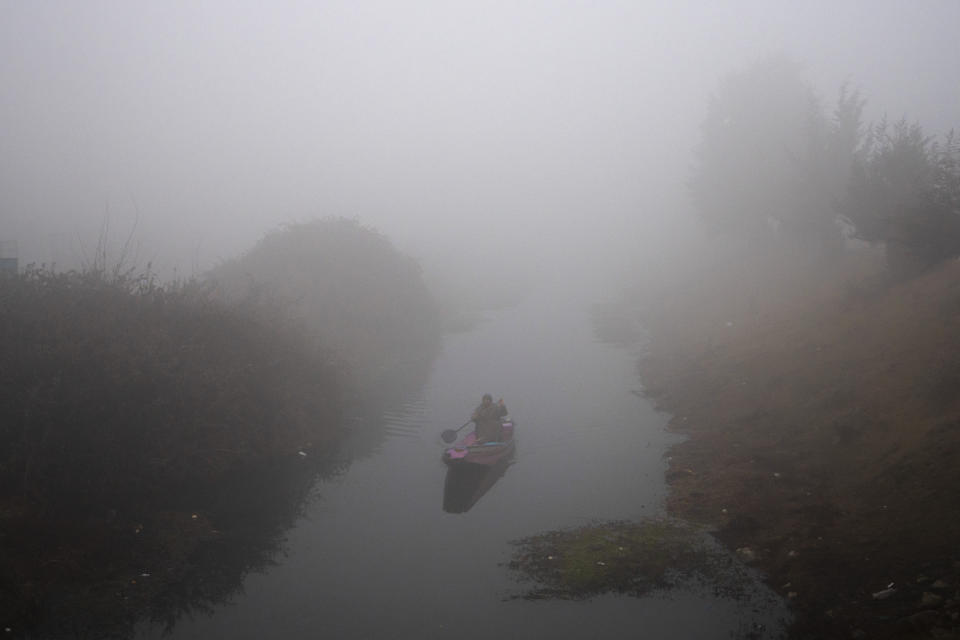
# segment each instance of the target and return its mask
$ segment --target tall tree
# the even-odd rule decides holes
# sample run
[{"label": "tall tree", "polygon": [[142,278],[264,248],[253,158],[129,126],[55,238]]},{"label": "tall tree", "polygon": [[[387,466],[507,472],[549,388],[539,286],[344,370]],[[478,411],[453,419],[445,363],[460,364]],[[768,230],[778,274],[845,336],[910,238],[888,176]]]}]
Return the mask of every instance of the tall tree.
[{"label": "tall tree", "polygon": [[723,80],[711,98],[690,186],[695,203],[705,224],[715,232],[744,234],[752,238],[787,237],[819,249],[839,247],[842,238],[833,201],[837,195],[840,167],[850,162],[851,145],[855,147],[862,103],[857,93],[843,88],[834,121],[830,122],[821,103],[796,62],[786,57],[778,56],[761,60],[744,71],[732,74]]}]

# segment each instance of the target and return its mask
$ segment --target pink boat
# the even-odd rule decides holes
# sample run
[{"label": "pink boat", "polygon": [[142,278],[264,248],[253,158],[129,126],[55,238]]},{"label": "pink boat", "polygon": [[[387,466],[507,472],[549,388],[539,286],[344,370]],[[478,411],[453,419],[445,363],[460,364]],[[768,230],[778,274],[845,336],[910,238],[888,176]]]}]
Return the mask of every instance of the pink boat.
[{"label": "pink boat", "polygon": [[450,513],[466,513],[487,493],[506,472],[511,465],[515,454],[515,449],[502,457],[496,465],[467,464],[463,465],[448,465],[444,484],[443,503],[443,511]]},{"label": "pink boat", "polygon": [[460,442],[444,451],[443,458],[444,462],[450,466],[477,465],[491,466],[496,464],[507,456],[513,451],[515,446],[513,421],[507,418],[501,422],[501,436],[499,441],[477,444],[476,432],[471,432]]}]

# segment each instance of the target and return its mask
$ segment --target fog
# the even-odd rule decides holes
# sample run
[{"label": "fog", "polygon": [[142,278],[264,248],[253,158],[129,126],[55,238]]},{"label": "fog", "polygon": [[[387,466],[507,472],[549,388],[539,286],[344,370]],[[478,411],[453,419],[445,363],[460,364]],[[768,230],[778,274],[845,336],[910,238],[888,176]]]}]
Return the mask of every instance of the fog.
[{"label": "fog", "polygon": [[252,3],[3,2],[0,12],[0,239],[16,242],[20,260],[72,266],[90,255],[105,220],[114,245],[133,235],[137,262],[152,262],[161,273],[196,274],[250,247],[264,232],[286,221],[333,215],[354,217],[381,230],[429,268],[455,272],[482,265],[482,277],[493,279],[582,272],[617,273],[691,233],[686,181],[711,90],[724,75],[772,52],[798,60],[825,101],[847,80],[868,97],[867,117],[905,116],[938,133],[953,124],[960,104],[955,28],[960,22],[960,6],[953,2],[765,2],[550,2],[317,2]]},{"label": "fog", "polygon": [[[789,626],[796,637],[895,637],[903,629],[944,637],[958,630],[960,434],[960,296],[960,141],[938,137],[960,122],[960,1],[729,1],[239,1],[0,1],[0,625],[10,637],[490,637],[619,637],[641,627],[653,638],[781,637]],[[93,273],[13,272],[14,258],[64,271],[93,265]],[[663,522],[708,523],[695,545]],[[716,564],[736,575],[735,587],[710,574]],[[545,582],[546,592],[517,587],[525,577]],[[476,405],[486,392],[505,403]]]}]

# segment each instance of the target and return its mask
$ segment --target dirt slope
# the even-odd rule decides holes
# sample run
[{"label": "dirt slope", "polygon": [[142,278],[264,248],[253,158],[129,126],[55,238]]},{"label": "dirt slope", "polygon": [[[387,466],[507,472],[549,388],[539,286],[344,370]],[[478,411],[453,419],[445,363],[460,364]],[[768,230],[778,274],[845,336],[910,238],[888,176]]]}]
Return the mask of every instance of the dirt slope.
[{"label": "dirt slope", "polygon": [[676,515],[717,525],[720,539],[769,573],[771,585],[791,599],[799,616],[793,630],[797,638],[960,637],[960,278],[960,262],[952,261],[916,280],[893,285],[884,282],[875,257],[860,254],[828,267],[791,272],[784,264],[716,269],[679,293],[662,294],[646,322],[651,334],[650,347],[639,368],[647,392],[675,416],[670,426],[690,437],[671,451],[669,508]]}]

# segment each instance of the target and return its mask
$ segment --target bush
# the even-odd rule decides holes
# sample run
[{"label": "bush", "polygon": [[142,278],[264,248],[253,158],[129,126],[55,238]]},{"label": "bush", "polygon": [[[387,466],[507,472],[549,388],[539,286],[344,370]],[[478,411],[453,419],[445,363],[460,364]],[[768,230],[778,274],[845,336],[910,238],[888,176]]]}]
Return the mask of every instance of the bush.
[{"label": "bush", "polygon": [[209,275],[226,299],[237,299],[259,290],[268,290],[282,299],[317,340],[335,350],[361,380],[370,381],[384,371],[433,353],[441,335],[438,310],[422,278],[419,264],[397,251],[385,236],[354,221],[340,217],[288,225],[268,234],[240,258],[224,263]]},{"label": "bush", "polygon": [[885,121],[872,128],[864,148],[855,164],[847,195],[843,202],[843,215],[855,231],[857,237],[869,242],[882,243],[886,249],[888,266],[897,275],[913,275],[945,258],[960,255],[960,146],[952,133],[942,142],[927,137],[919,125],[901,121],[889,128]]},{"label": "bush", "polygon": [[229,305],[212,297],[209,288],[194,282],[160,286],[147,276],[107,275],[101,270],[58,274],[30,268],[25,273],[0,279],[0,472],[3,497],[21,497],[44,509],[77,510],[151,500],[174,488],[186,488],[225,471],[288,454],[324,436],[338,410],[338,377],[324,353],[310,343],[268,300],[249,297]]}]

